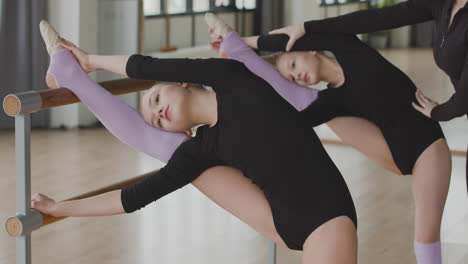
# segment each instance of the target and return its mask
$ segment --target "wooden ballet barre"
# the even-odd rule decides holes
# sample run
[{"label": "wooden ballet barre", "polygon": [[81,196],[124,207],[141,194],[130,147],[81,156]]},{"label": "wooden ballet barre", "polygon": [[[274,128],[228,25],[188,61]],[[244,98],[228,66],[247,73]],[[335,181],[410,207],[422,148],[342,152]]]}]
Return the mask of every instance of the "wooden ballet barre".
[{"label": "wooden ballet barre", "polygon": [[[139,176],[116,183],[109,186],[105,187],[89,192],[79,195],[65,200],[63,201],[68,201],[81,199],[90,197],[112,191],[126,188],[140,181],[146,177],[153,174],[159,170],[155,170]],[[18,237],[22,235],[24,230],[23,223],[22,219],[15,216],[9,218],[6,222],[6,229],[9,235],[14,237]],[[50,215],[39,213],[42,217],[42,223],[39,228],[67,218],[69,218],[65,216],[61,217],[55,217]]]},{"label": "wooden ballet barre", "polygon": [[[58,88],[56,89],[51,89],[36,91],[30,91],[14,94],[10,94],[5,97],[3,101],[4,112],[11,116],[15,116],[21,114],[30,113],[46,109],[80,102],[80,99],[70,90],[66,88]],[[151,88],[155,83],[156,81],[125,78],[121,79],[101,82],[99,84],[112,94],[118,95],[141,91]]]}]

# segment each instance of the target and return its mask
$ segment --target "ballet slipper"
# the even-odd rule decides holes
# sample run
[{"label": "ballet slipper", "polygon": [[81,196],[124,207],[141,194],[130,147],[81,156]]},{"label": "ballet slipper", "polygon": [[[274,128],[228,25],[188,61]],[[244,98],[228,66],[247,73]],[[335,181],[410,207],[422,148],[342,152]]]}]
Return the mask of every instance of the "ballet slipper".
[{"label": "ballet slipper", "polygon": [[60,44],[62,41],[59,35],[56,31],[47,21],[43,20],[42,20],[39,25],[41,35],[44,41],[49,55],[51,56],[57,51],[60,49]]},{"label": "ballet slipper", "polygon": [[[63,41],[59,35],[56,31],[47,21],[43,20],[42,20],[39,25],[41,35],[45,43],[47,50],[48,53],[51,57],[56,52],[59,50],[64,49],[59,44]],[[53,89],[58,88],[58,86],[55,79],[51,74],[47,73],[46,76],[45,80],[48,87]]]},{"label": "ballet slipper", "polygon": [[219,17],[212,13],[206,13],[205,16],[205,20],[209,27],[213,30],[216,35],[223,36],[223,37],[229,32],[233,30],[219,18]]}]

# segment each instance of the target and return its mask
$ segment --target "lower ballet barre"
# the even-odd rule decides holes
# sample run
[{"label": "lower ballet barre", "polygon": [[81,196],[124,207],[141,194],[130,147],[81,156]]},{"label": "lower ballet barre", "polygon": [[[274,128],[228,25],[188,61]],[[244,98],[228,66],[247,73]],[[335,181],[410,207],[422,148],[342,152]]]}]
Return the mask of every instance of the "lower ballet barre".
[{"label": "lower ballet barre", "polygon": [[[82,199],[94,196],[112,191],[126,188],[140,181],[146,177],[153,174],[159,170],[156,170],[139,176],[116,183],[109,186],[98,189],[94,191],[89,192],[64,200],[67,201]],[[24,235],[25,230],[29,227],[24,226],[24,222],[19,216],[9,217],[6,223],[6,229],[9,235],[16,237]],[[40,213],[41,217],[41,224],[38,228],[48,225],[67,218],[66,216],[59,217],[55,217],[50,215]]]}]

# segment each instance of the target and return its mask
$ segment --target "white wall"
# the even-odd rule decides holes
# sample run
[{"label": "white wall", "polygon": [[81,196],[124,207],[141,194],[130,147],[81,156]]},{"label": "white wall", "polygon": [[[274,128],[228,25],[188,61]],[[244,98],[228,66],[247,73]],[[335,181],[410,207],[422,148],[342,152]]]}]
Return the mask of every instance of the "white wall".
[{"label": "white wall", "polygon": [[303,23],[305,21],[315,19],[320,19],[320,12],[318,4],[315,0],[294,0],[292,1],[284,1],[285,9],[284,19],[286,25],[290,25]]},{"label": "white wall", "polygon": [[[98,52],[97,42],[98,30],[96,25],[98,24],[98,1],[92,0],[80,0],[80,14],[78,24],[79,22],[79,47],[88,52],[93,53]],[[96,122],[96,118],[94,116],[81,102],[78,106],[78,123],[73,127],[80,126],[87,126],[92,125]],[[96,80],[96,74],[90,75]]]},{"label": "white wall", "polygon": [[[105,55],[126,54],[138,53],[138,0],[100,0],[97,6],[97,14],[98,14],[96,31],[97,37],[97,54]],[[105,71],[101,71],[96,74],[96,81],[102,81],[111,80],[124,78],[124,76]],[[124,95],[117,96],[123,101],[133,107],[137,107],[137,92]],[[94,116],[88,112],[91,120],[97,121]]]},{"label": "white wall", "polygon": [[[48,11],[49,21],[63,37],[71,41],[89,53],[110,54],[115,54],[120,53],[124,54],[135,53],[137,50],[137,16],[137,0],[103,0],[99,1],[93,0],[49,0]],[[91,112],[82,104],[75,104],[51,109],[51,127],[58,127],[63,126],[67,128],[75,128],[79,126],[86,126],[93,125],[97,120]],[[93,79],[100,81],[123,77],[104,73],[90,74]],[[136,107],[137,94],[121,97],[124,101]],[[109,10],[111,6],[117,7],[105,14],[102,10]],[[124,34],[129,31],[129,35]]]}]

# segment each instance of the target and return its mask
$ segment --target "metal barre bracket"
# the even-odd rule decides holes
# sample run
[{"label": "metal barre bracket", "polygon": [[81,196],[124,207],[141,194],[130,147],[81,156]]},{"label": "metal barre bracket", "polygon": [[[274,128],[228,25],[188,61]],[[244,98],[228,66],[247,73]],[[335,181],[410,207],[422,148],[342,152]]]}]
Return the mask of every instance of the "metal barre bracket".
[{"label": "metal barre bracket", "polygon": [[43,219],[41,213],[35,210],[31,210],[28,215],[20,214],[15,215],[17,216],[9,217],[6,222],[5,227],[8,234],[13,237],[17,237],[30,234],[33,231],[40,228],[43,223]]},{"label": "metal barre bracket", "polygon": [[42,99],[38,92],[34,91],[28,91],[15,94],[10,94],[5,97],[3,101],[4,112],[10,116],[15,116],[21,114],[26,114],[38,111],[41,107],[42,103]]}]

